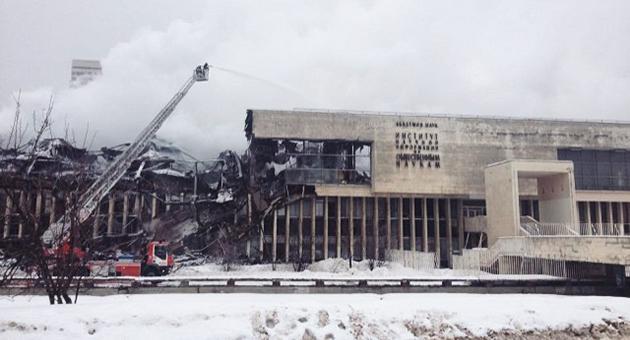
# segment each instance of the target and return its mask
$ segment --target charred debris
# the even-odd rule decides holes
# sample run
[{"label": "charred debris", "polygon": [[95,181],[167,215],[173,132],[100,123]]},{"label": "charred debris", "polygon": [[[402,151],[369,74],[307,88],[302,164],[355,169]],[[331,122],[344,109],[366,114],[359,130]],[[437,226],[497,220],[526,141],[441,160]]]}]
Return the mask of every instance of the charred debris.
[{"label": "charred debris", "polygon": [[[222,152],[212,161],[200,161],[162,139],[156,138],[132,164],[89,221],[93,229],[93,243],[99,252],[129,251],[138,252],[149,240],[168,240],[177,254],[185,252],[216,257],[229,257],[236,260],[258,259],[255,242],[248,242],[260,233],[261,222],[274,210],[316,194],[314,186],[320,184],[364,184],[370,182],[369,144],[349,141],[318,141],[294,139],[258,139],[251,133],[251,114],[247,115],[245,128],[249,146],[243,156],[228,150]],[[12,149],[0,149],[0,185],[20,192],[46,228],[63,214],[66,195],[82,184],[76,178],[86,178],[88,183],[98,177],[110,162],[123,152],[127,144],[92,151],[76,147],[62,139],[44,139],[34,148],[30,145]],[[6,197],[0,197],[0,249],[3,243],[17,243],[25,231],[20,229],[20,221],[14,219]],[[35,161],[28,153],[35,149]]]}]

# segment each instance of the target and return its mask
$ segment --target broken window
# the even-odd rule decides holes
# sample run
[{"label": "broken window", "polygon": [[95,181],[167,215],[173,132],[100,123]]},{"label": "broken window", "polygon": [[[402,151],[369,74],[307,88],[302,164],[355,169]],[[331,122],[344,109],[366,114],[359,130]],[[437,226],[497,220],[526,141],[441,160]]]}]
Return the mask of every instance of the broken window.
[{"label": "broken window", "polygon": [[369,184],[371,180],[371,144],[366,142],[294,140],[257,140],[251,149],[257,161],[264,161],[264,166],[258,164],[257,174],[264,174],[263,177],[276,177],[283,173],[287,184]]}]

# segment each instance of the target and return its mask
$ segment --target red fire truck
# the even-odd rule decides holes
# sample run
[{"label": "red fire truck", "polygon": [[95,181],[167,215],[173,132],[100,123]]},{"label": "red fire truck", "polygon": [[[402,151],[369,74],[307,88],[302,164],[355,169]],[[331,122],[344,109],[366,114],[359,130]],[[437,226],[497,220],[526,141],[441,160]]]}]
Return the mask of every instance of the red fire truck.
[{"label": "red fire truck", "polygon": [[144,256],[140,260],[133,256],[121,255],[112,260],[100,261],[89,261],[87,265],[92,276],[159,276],[168,275],[174,264],[174,260],[172,255],[169,251],[168,243],[164,241],[152,241],[147,244]]}]

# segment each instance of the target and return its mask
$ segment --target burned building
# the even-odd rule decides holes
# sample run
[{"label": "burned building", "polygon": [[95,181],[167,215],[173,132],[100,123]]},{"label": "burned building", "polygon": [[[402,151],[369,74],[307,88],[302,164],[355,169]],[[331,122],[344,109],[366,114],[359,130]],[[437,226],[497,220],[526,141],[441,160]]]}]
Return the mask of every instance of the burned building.
[{"label": "burned building", "polygon": [[414,115],[325,111],[294,111],[250,110],[247,114],[245,131],[250,144],[248,151],[253,204],[262,208],[260,232],[254,235],[248,245],[248,253],[265,261],[291,261],[297,257],[313,261],[331,257],[362,259],[379,258],[390,248],[436,254],[440,266],[452,266],[453,254],[461,254],[463,249],[491,245],[499,238],[541,230],[555,223],[578,235],[628,235],[630,214],[630,124],[626,123],[480,117],[445,115]]},{"label": "burned building", "polygon": [[[137,244],[139,239],[166,239],[197,252],[251,262],[311,262],[332,257],[360,260],[381,259],[401,250],[423,255],[434,267],[451,267],[481,253],[467,254],[467,249],[508,243],[510,249],[526,249],[522,244],[545,241],[540,238],[517,239],[522,236],[554,236],[554,244],[526,248],[530,251],[545,251],[544,256],[567,256],[566,249],[575,249],[573,260],[620,264],[630,263],[630,255],[620,249],[630,243],[630,166],[630,123],[621,123],[436,115],[411,115],[349,112],[248,110],[245,121],[245,136],[250,143],[243,156],[231,151],[222,152],[214,161],[200,162],[157,138],[132,164],[92,217],[92,238],[103,248]],[[126,148],[126,144],[93,152],[76,148],[61,140],[44,140],[34,149],[27,146],[20,150],[2,150],[0,161],[2,186],[20,194],[16,196],[47,226],[64,214],[64,193],[51,184],[66,181],[68,187],[80,172],[92,181]],[[12,201],[0,191],[0,234],[2,242],[18,241],[28,232],[17,218]],[[496,250],[487,250],[487,267],[501,265]],[[28,150],[35,150],[35,161],[28,164]],[[542,254],[522,255],[519,263]],[[592,240],[589,236],[607,236]]]},{"label": "burned building", "polygon": [[[131,165],[124,175],[100,204],[88,222],[91,226],[92,245],[100,249],[133,247],[138,248],[145,239],[167,239],[177,243],[185,237],[199,232],[198,220],[205,226],[218,222],[212,214],[199,214],[194,208],[198,206],[206,212],[211,204],[221,204],[233,208],[234,195],[245,187],[239,156],[229,151],[221,153],[217,159],[206,161],[199,161],[175,146],[158,138],[154,138],[146,149]],[[0,161],[0,212],[0,245],[8,243],[18,243],[31,233],[20,219],[15,205],[26,207],[39,221],[41,228],[45,229],[59,220],[66,210],[70,194],[78,188],[87,186],[99,176],[115,158],[119,156],[128,144],[91,151],[75,147],[63,139],[44,139],[34,146],[32,141],[17,149],[2,150]],[[17,200],[9,196],[6,192],[13,192]]]}]

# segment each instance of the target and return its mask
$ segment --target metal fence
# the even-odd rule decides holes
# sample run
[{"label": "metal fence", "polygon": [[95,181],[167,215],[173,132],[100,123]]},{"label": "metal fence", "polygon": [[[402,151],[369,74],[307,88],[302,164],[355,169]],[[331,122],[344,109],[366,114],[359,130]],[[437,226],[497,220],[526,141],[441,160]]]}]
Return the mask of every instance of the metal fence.
[{"label": "metal fence", "polygon": [[625,236],[624,228],[626,225],[618,223],[545,223],[537,221],[528,216],[523,216],[520,223],[521,229],[521,235],[526,236],[578,236],[582,235],[587,236]]},{"label": "metal fence", "polygon": [[512,275],[544,275],[568,278],[582,278],[587,277],[593,273],[600,274],[601,266],[596,266],[569,261],[538,258],[531,256],[533,249],[528,249],[533,246],[527,241],[527,237],[511,238],[500,239],[490,248],[464,249],[462,255],[453,255],[453,269],[472,272],[485,272],[493,274]]},{"label": "metal fence", "polygon": [[406,250],[400,250],[390,249],[386,251],[386,258],[388,261],[398,263],[406,267],[418,270],[431,270],[439,268],[439,260],[434,252],[422,252]]}]

